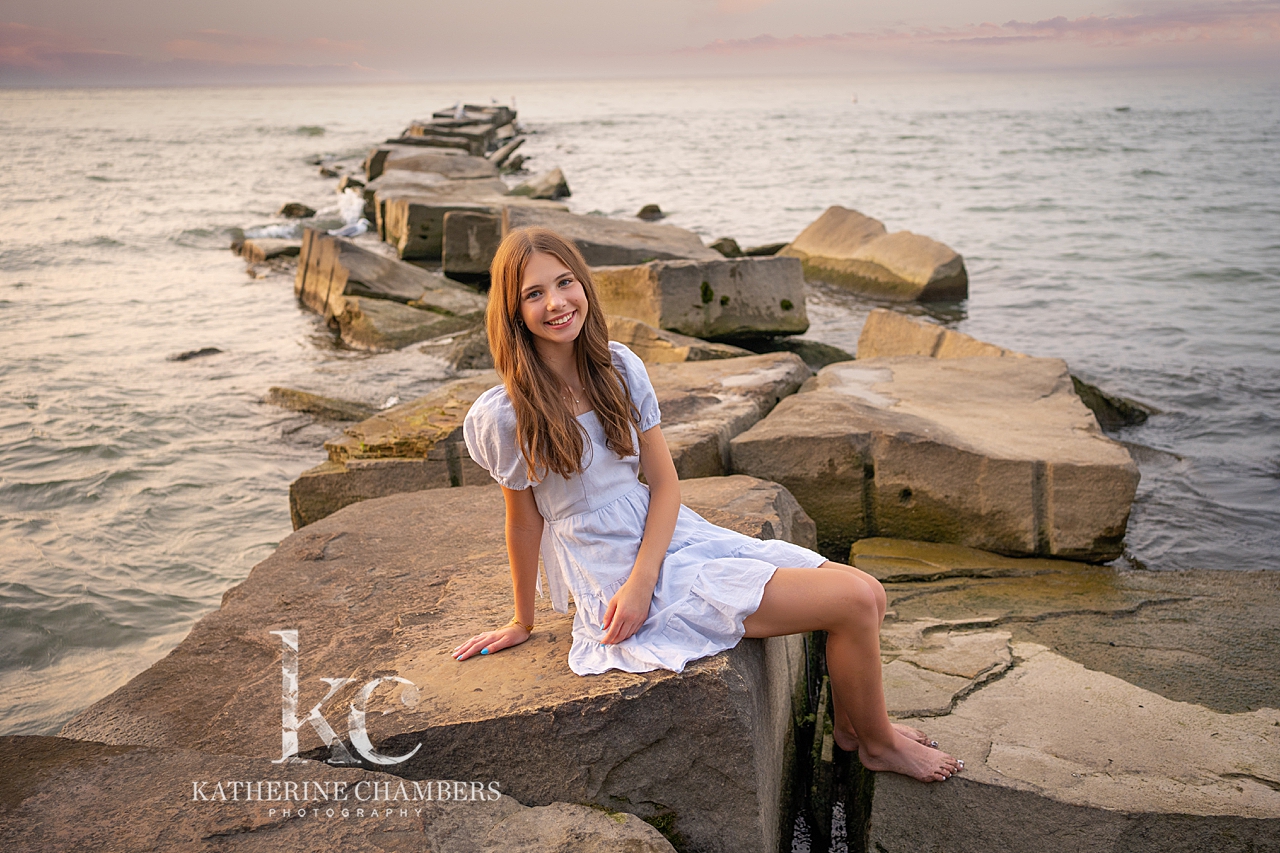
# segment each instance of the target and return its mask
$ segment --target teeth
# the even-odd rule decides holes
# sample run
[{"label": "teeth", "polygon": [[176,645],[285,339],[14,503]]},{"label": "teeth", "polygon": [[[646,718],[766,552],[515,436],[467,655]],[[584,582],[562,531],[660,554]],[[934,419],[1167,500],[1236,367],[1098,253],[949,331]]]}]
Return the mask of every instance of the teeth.
[{"label": "teeth", "polygon": [[557,327],[565,325],[571,321],[573,315],[569,314],[562,318],[555,321],[550,321],[545,324],[549,326]]}]

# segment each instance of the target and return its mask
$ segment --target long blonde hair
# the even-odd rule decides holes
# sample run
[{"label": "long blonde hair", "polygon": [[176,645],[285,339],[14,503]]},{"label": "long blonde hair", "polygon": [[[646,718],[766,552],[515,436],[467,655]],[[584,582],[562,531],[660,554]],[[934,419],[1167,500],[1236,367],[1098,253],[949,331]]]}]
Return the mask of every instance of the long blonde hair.
[{"label": "long blonde hair", "polygon": [[574,342],[575,365],[585,393],[604,429],[608,448],[623,458],[637,453],[632,427],[638,431],[639,414],[631,399],[626,381],[611,360],[606,320],[588,266],[575,245],[549,229],[532,227],[513,230],[501,241],[490,267],[491,283],[485,323],[496,369],[502,379],[516,414],[518,444],[526,459],[530,480],[537,481],[549,471],[565,477],[581,472],[585,433],[565,400],[563,384],[541,360],[534,345],[532,332],[520,320],[521,289],[525,267],[533,253],[547,253],[562,262],[583,286],[588,308],[582,329]]}]

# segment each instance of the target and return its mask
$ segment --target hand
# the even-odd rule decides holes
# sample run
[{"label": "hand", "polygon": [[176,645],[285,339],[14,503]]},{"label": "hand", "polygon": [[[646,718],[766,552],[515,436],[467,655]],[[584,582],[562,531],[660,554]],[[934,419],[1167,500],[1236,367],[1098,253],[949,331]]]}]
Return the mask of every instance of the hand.
[{"label": "hand", "polygon": [[605,632],[600,642],[606,644],[613,644],[621,642],[634,635],[647,617],[653,593],[652,585],[646,589],[643,585],[628,580],[609,601],[604,619]]},{"label": "hand", "polygon": [[485,654],[493,654],[503,649],[523,643],[528,639],[531,633],[519,625],[510,624],[498,630],[483,633],[474,636],[457,647],[452,654],[455,659],[460,661],[486,650]]}]

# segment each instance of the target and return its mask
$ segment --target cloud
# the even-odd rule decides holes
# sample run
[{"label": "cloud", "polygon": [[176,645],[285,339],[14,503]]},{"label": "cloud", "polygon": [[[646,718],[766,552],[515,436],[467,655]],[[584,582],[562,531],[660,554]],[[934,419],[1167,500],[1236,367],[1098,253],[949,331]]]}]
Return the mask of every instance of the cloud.
[{"label": "cloud", "polygon": [[1034,48],[1042,58],[1061,57],[1067,50],[1083,48],[1098,51],[1106,49],[1128,50],[1145,55],[1154,51],[1175,57],[1179,46],[1194,47],[1196,56],[1215,54],[1224,58],[1280,60],[1280,3],[1275,0],[1249,0],[1169,9],[1129,15],[1092,15],[1071,19],[1061,16],[1039,21],[971,24],[961,27],[906,27],[815,36],[797,35],[781,38],[767,34],[745,39],[720,40],[676,52],[686,55],[742,56],[765,53],[815,51],[921,54],[945,51],[954,57],[964,50],[972,54],[1020,51],[1021,56],[1028,57],[1027,48]]},{"label": "cloud", "polygon": [[304,61],[320,58],[331,58],[336,55],[351,56],[363,53],[368,45],[365,41],[341,41],[324,38],[314,38],[294,41],[268,37],[251,36],[242,33],[205,29],[166,42],[163,47],[165,53],[176,58],[205,61],[241,63],[246,62],[277,64],[283,61]]}]

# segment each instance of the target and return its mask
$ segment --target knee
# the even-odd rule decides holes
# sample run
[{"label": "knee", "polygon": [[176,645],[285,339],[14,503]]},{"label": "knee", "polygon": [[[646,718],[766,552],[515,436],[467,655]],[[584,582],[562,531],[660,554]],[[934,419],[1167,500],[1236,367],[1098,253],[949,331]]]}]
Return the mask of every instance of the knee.
[{"label": "knee", "polygon": [[[861,579],[851,575],[842,575],[831,592],[831,601],[835,605],[838,621],[847,624],[879,623],[881,608],[875,592],[871,586]],[[884,591],[876,584],[882,596]]]}]

